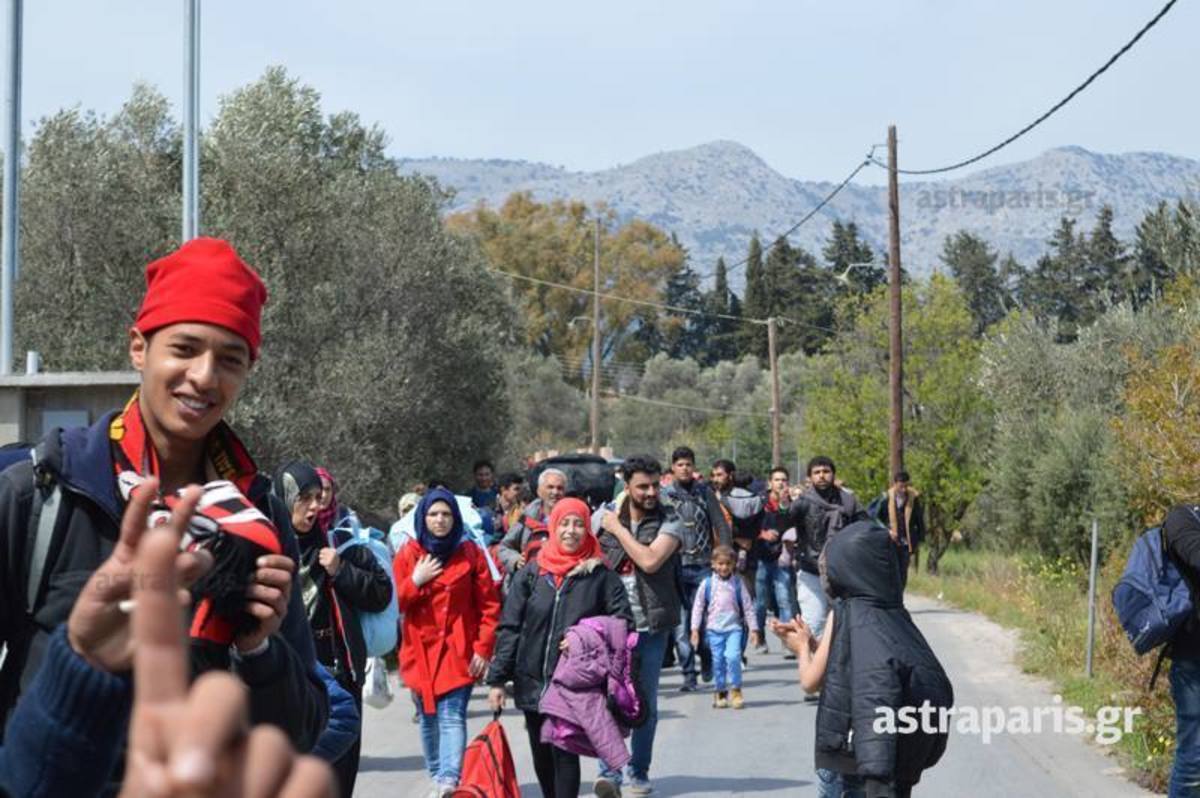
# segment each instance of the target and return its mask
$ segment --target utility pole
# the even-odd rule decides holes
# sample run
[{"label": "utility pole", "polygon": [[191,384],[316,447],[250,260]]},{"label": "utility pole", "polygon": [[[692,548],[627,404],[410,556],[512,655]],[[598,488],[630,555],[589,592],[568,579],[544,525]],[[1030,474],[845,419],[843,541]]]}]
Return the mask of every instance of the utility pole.
[{"label": "utility pole", "polygon": [[200,14],[199,0],[183,0],[185,28],[184,39],[183,153],[182,172],[182,226],[181,241],[185,243],[199,235],[199,161],[198,138],[200,64],[200,43],[199,36]]},{"label": "utility pole", "polygon": [[768,352],[771,380],[771,398],[772,452],[772,468],[782,464],[781,439],[781,408],[778,366],[776,344],[776,321],[773,316],[767,318],[768,342]]},{"label": "utility pole", "polygon": [[7,79],[5,98],[5,114],[6,118],[3,173],[3,218],[0,224],[0,236],[3,240],[0,267],[0,375],[12,374],[14,325],[14,287],[19,268],[19,204],[21,112],[23,0],[8,0]]},{"label": "utility pole", "polygon": [[890,472],[887,477],[889,485],[896,474],[904,469],[903,435],[903,364],[900,240],[896,126],[891,124],[888,129],[888,200],[890,229],[889,264],[890,314],[890,373],[889,378],[891,399],[889,439],[890,447]]},{"label": "utility pole", "polygon": [[592,380],[590,424],[591,452],[597,455],[600,450],[599,433],[600,393],[600,359],[601,355],[600,302],[600,217],[596,216],[594,230],[594,266],[592,368]]}]

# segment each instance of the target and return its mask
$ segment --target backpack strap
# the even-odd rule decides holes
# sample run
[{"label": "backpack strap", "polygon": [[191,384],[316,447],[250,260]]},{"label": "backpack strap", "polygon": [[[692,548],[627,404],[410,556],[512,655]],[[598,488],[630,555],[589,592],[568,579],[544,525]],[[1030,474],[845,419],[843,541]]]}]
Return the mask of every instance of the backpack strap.
[{"label": "backpack strap", "polygon": [[30,450],[34,465],[33,470],[34,494],[28,523],[26,549],[28,556],[28,565],[26,573],[26,611],[32,619],[44,589],[45,570],[61,504],[62,492],[59,484],[50,471],[41,465],[41,445]]},{"label": "backpack strap", "polygon": [[1156,663],[1150,680],[1147,688],[1147,692],[1152,692],[1164,658],[1167,656],[1167,652],[1170,645],[1169,643],[1162,646],[1156,659]]}]

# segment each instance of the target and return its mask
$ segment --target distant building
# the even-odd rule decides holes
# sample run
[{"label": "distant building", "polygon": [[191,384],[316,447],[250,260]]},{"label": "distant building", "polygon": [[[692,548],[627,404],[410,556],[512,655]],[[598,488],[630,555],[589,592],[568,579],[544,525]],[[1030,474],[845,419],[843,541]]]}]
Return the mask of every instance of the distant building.
[{"label": "distant building", "polygon": [[123,407],[142,380],[137,371],[119,372],[63,372],[0,376],[0,445],[18,442],[35,442],[47,431],[56,427],[90,425],[108,411]]}]

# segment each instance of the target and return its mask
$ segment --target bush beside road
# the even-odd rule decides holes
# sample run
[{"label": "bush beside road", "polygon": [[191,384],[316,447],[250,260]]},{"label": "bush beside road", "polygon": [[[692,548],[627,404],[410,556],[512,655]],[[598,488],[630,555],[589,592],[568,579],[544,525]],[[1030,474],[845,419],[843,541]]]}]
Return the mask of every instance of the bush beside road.
[{"label": "bush beside road", "polygon": [[1079,705],[1089,716],[1102,706],[1138,706],[1144,711],[1134,722],[1134,730],[1111,747],[1120,763],[1140,785],[1161,792],[1165,791],[1174,748],[1174,711],[1167,678],[1166,662],[1152,693],[1146,691],[1158,652],[1137,658],[1113,614],[1109,595],[1123,568],[1125,551],[1119,548],[1101,569],[1098,580],[1096,634],[1092,680],[1085,676],[1088,597],[1086,569],[1068,559],[1048,560],[1028,556],[973,550],[954,545],[942,559],[939,575],[911,572],[907,590],[976,612],[1020,633],[1019,664],[1025,672],[1050,680],[1068,705]]}]

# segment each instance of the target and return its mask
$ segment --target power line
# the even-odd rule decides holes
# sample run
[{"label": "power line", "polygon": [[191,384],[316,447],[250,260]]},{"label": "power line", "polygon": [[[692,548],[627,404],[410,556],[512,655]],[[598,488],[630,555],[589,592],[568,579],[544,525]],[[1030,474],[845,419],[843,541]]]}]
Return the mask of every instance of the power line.
[{"label": "power line", "polygon": [[[844,189],[862,169],[874,161],[873,151],[880,145],[874,145],[864,160],[842,181],[830,192],[812,209],[789,229],[775,238],[761,251],[764,256],[770,252],[778,243],[794,233],[818,213]],[[736,269],[745,265],[751,260],[748,254],[747,257],[726,268],[727,275]],[[700,279],[705,280],[715,277],[716,272],[715,266],[713,271]]]},{"label": "power line", "polygon": [[[715,313],[632,298],[601,292],[598,296],[602,299],[621,302],[660,309],[676,313],[724,319],[755,324],[766,325],[766,320],[755,319],[727,314]],[[593,289],[587,289],[492,268],[490,271],[497,274],[543,286],[556,288],[590,296],[597,294]]]},{"label": "power line", "polygon": [[[915,170],[897,169],[897,173],[911,175],[928,175],[953,171],[977,162],[997,152],[1020,138],[1043,122],[1083,91],[1127,52],[1152,28],[1158,23],[1175,4],[1178,0],[1169,0],[1163,8],[1130,40],[1097,70],[1065,97],[1036,119],[1000,143],[975,156],[947,166],[929,169]],[[867,158],[876,166],[887,168],[887,164],[875,159],[872,155]]]},{"label": "power line", "polygon": [[[604,293],[600,293],[601,299],[627,303],[656,308],[670,312],[713,318],[717,318],[766,326],[769,320],[722,314],[680,307]],[[547,287],[565,290],[584,295],[591,296],[595,294],[594,290],[522,275],[493,268],[488,271],[515,279],[525,281]],[[830,333],[836,335],[839,330],[821,325],[781,316],[777,316],[775,321],[785,324],[792,324]]]},{"label": "power line", "polygon": [[728,415],[759,418],[770,418],[770,413],[760,413],[694,406],[651,399],[635,395],[618,393],[611,391],[601,392],[610,398],[625,399],[652,405],[675,409],[722,415]]}]

